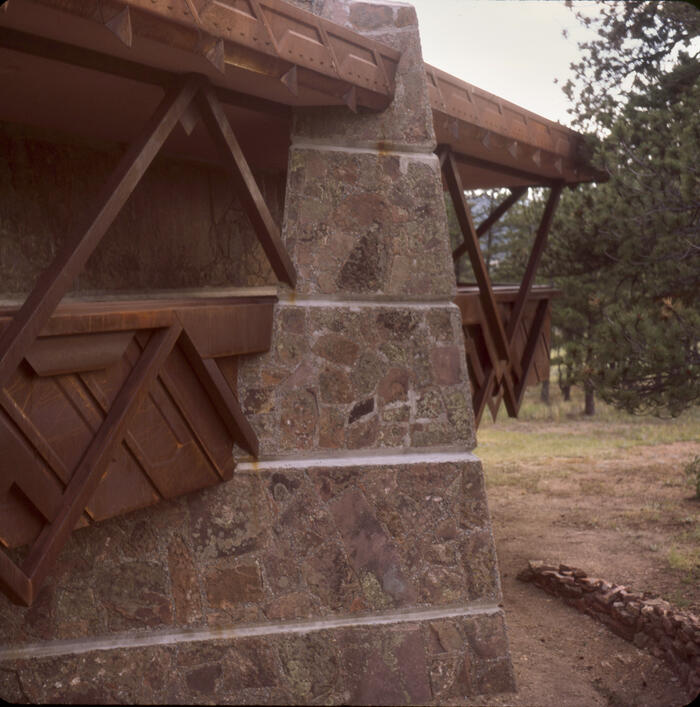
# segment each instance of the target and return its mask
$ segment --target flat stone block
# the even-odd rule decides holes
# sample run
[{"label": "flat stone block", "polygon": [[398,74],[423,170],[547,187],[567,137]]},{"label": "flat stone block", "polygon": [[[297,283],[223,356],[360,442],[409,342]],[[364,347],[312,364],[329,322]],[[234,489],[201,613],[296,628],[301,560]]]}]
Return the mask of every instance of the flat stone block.
[{"label": "flat stone block", "polygon": [[471,636],[482,633],[482,623],[500,627],[500,639],[505,647],[505,631],[500,611],[453,616],[438,622],[420,619],[348,626],[312,627],[302,632],[274,632],[259,636],[199,636],[203,640],[189,641],[185,635],[171,636],[167,643],[132,648],[123,641],[119,648],[11,660],[0,663],[0,697],[15,702],[74,704],[79,703],[109,704],[124,703],[165,704],[330,704],[383,705],[440,704],[446,699],[464,699],[477,694],[510,691],[515,688],[506,652],[494,659],[486,658],[473,649]]},{"label": "flat stone block", "polygon": [[416,15],[412,7],[366,2],[349,3],[328,3],[321,13],[328,18],[376,41],[400,50],[402,54],[396,73],[396,87],[393,101],[384,111],[351,113],[347,108],[302,108],[295,111],[293,134],[298,139],[307,138],[332,144],[350,145],[380,149],[399,149],[405,145],[431,153],[435,147],[432,111],[428,95]]},{"label": "flat stone block", "polygon": [[[360,449],[457,445],[471,449],[475,444],[472,407],[467,382],[467,374],[458,309],[448,304],[427,308],[337,305],[324,307],[280,303],[274,325],[271,351],[242,361],[239,368],[239,394],[247,417],[257,432],[263,454],[295,453],[335,449]],[[285,324],[289,321],[302,322],[302,333],[292,334]]]},{"label": "flat stone block", "polygon": [[[4,647],[45,641],[116,635],[126,632],[226,626],[342,616],[367,616],[380,611],[467,604],[476,601],[497,604],[501,596],[480,461],[466,453],[439,461],[372,461],[302,467],[277,463],[272,468],[238,469],[230,482],[188,496],[169,508],[153,507],[75,531],[36,605],[30,609],[14,606],[3,596],[0,603]],[[130,557],[134,529],[145,521],[157,535],[136,560]],[[487,633],[469,636],[474,651],[489,660],[504,649]],[[91,569],[72,575],[69,568],[79,547]],[[108,552],[98,554],[99,537],[111,538]],[[162,517],[180,518],[179,523],[165,524]]]},{"label": "flat stone block", "polygon": [[285,242],[298,271],[297,294],[395,295],[419,297],[440,296],[451,299],[454,291],[454,275],[447,234],[446,214],[437,157],[357,152],[291,146],[284,232]]}]

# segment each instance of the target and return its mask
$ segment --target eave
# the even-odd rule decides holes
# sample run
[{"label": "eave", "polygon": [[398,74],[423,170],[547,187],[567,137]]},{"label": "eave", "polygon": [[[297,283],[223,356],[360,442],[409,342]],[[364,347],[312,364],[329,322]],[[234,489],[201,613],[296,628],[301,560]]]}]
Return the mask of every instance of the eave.
[{"label": "eave", "polygon": [[235,90],[286,105],[347,105],[353,109],[359,106],[377,110],[385,108],[393,98],[395,73],[401,53],[280,0],[39,0],[14,0],[0,17],[3,26],[176,73],[194,72],[207,75],[216,87]]},{"label": "eave", "polygon": [[550,185],[559,182],[571,185],[583,182],[605,181],[608,175],[591,167],[582,155],[584,137],[578,133],[426,64],[429,94],[433,111],[434,127],[438,143],[449,147],[458,162],[463,185],[467,189],[476,188]]}]

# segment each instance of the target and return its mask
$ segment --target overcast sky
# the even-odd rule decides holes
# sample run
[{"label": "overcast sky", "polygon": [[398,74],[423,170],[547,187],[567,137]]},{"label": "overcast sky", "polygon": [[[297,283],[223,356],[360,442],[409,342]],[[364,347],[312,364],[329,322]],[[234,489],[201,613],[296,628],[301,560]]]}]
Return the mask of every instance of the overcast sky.
[{"label": "overcast sky", "polygon": [[[560,87],[570,74],[568,65],[578,57],[577,42],[595,38],[595,33],[580,24],[562,0],[408,0],[417,8],[424,60],[436,67],[552,120],[569,123],[568,102]],[[589,14],[597,13],[596,3],[588,0],[574,4]],[[562,36],[562,29],[568,30],[568,39]]]}]

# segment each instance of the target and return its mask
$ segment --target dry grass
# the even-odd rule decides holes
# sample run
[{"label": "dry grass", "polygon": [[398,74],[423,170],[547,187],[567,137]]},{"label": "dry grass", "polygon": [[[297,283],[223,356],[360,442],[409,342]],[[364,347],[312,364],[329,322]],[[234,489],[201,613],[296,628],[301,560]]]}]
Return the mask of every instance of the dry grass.
[{"label": "dry grass", "polygon": [[612,547],[621,547],[620,562],[627,567],[640,566],[639,581],[653,584],[642,588],[658,592],[680,606],[700,612],[700,500],[695,499],[694,479],[685,470],[700,452],[700,408],[695,408],[672,420],[634,417],[599,404],[596,416],[586,419],[580,412],[583,407],[581,392],[573,390],[572,401],[564,403],[553,385],[551,408],[539,402],[539,388],[528,391],[520,420],[500,419],[495,423],[484,419],[478,433],[477,455],[483,459],[490,501],[497,509],[500,502],[508,503],[516,496],[535,524],[539,509],[543,519],[556,508],[559,516],[537,532],[551,533],[558,542],[561,534],[580,531],[599,533],[601,546],[610,541]]}]

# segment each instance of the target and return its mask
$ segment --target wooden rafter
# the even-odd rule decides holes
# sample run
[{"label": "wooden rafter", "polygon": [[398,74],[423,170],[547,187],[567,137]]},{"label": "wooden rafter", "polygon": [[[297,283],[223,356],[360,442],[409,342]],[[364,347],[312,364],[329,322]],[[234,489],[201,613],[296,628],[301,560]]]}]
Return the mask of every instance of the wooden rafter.
[{"label": "wooden rafter", "polygon": [[548,311],[548,302],[540,303],[526,338],[526,344],[522,357],[515,356],[514,341],[533,287],[535,277],[563,186],[561,181],[553,185],[539,225],[531,253],[508,322],[504,323],[479,245],[479,238],[525,193],[525,187],[513,188],[509,196],[491,212],[479,228],[475,228],[465,196],[457,164],[458,159],[447,146],[440,146],[438,153],[445,183],[450,193],[464,241],[452,252],[455,260],[466,252],[469,256],[479,291],[479,298],[483,321],[480,331],[481,341],[479,347],[483,350],[487,364],[483,366],[475,344],[466,349],[476,385],[473,394],[473,405],[477,426],[487,404],[494,417],[502,398],[511,417],[517,416]]},{"label": "wooden rafter", "polygon": [[230,170],[243,207],[278,278],[294,287],[296,280],[296,273],[279,234],[279,230],[270,213],[223,110],[214,92],[209,86],[205,86],[200,93],[198,106],[209,132],[217,143],[223,161]]},{"label": "wooden rafter", "polygon": [[[480,239],[523,195],[527,191],[527,187],[517,187],[511,189],[511,194],[492,211],[486,218],[476,229],[476,235]],[[457,261],[467,250],[467,246],[464,241],[452,252],[453,261]]]},{"label": "wooden rafter", "polygon": [[[0,27],[0,47],[54,61],[161,87],[170,85],[180,80],[181,76],[169,71],[93,50],[5,27]],[[291,113],[290,107],[270,100],[224,87],[214,87],[217,96],[224,104],[241,107],[249,110],[288,118]]]}]

